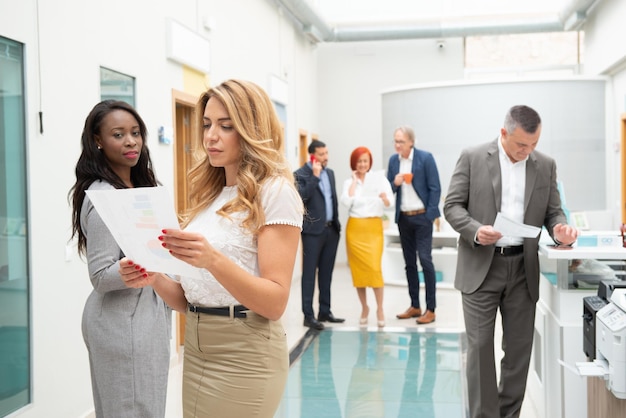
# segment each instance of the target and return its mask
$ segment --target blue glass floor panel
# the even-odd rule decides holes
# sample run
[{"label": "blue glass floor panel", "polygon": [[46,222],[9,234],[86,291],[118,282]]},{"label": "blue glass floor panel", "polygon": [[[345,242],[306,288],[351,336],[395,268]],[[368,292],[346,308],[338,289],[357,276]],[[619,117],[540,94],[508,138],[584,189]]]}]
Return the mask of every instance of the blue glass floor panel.
[{"label": "blue glass floor panel", "polygon": [[441,417],[450,418],[467,416],[465,380],[463,362],[465,351],[464,333],[460,332],[443,332],[432,329],[397,329],[383,331],[353,328],[327,329],[320,332],[310,331],[292,354],[292,361],[286,389],[280,406],[274,418],[378,418]]}]

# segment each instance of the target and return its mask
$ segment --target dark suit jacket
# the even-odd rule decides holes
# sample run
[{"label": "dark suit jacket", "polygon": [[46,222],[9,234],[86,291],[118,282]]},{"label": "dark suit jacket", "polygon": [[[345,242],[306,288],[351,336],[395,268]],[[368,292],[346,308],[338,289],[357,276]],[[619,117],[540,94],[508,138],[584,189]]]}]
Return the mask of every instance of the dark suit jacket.
[{"label": "dark suit jacket", "polygon": [[[494,256],[494,245],[481,246],[474,243],[474,238],[479,227],[483,225],[492,225],[501,207],[501,175],[497,140],[463,151],[460,156],[453,173],[444,206],[444,217],[460,235],[455,283],[455,287],[465,293],[472,293],[478,289],[484,280]],[[560,196],[557,187],[556,163],[553,159],[537,151],[532,151],[526,163],[526,178],[524,202],[524,223],[538,227],[545,226],[552,237],[554,224],[560,223],[565,224],[566,218],[561,208]],[[524,263],[530,296],[536,302],[539,296],[539,283],[538,238],[524,238]]]},{"label": "dark suit jacket", "polygon": [[[296,181],[296,186],[302,198],[305,208],[304,220],[302,234],[321,234],[325,228],[326,218],[325,200],[322,191],[319,186],[321,179],[313,175],[312,167],[307,163],[294,172],[294,176]],[[334,171],[328,168],[324,168],[328,174],[331,187],[333,212],[333,225],[338,233],[342,229],[338,219],[338,203],[336,191]]]},{"label": "dark suit jacket", "polygon": [[[439,175],[434,158],[431,153],[415,148],[413,148],[412,172],[413,174],[412,184],[419,197],[425,205],[427,219],[432,221],[440,216],[439,204],[441,195],[441,189]],[[402,196],[401,192],[402,188],[394,185],[394,178],[399,173],[400,161],[398,153],[391,155],[388,166],[387,177],[396,196],[395,215],[395,221],[398,222]]]}]

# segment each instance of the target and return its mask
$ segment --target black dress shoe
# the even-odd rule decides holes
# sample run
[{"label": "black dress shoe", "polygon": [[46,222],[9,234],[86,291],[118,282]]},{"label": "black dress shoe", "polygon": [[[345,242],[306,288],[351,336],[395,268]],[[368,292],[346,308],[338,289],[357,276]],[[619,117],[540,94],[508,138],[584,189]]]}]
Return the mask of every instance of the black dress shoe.
[{"label": "black dress shoe", "polygon": [[333,317],[335,316],[331,313],[327,315],[319,315],[317,319],[321,322],[340,323],[342,323],[346,320],[342,318]]},{"label": "black dress shoe", "polygon": [[303,323],[304,326],[314,329],[318,330],[322,330],[325,328],[324,325],[313,317],[305,317]]}]

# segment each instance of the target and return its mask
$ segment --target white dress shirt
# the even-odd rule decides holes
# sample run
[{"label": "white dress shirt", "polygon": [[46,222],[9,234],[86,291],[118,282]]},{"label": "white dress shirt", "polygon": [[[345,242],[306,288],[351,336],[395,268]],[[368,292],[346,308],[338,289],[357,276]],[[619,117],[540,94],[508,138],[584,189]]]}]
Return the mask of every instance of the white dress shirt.
[{"label": "white dress shirt", "polygon": [[[526,164],[528,157],[524,160],[513,163],[507,155],[501,143],[502,139],[501,136],[498,141],[500,167],[501,171],[501,205],[500,212],[512,219],[523,224],[524,218],[524,203],[526,170]],[[523,238],[517,237],[504,236],[494,244],[500,247],[516,246],[523,244]]]},{"label": "white dress shirt", "polygon": [[[403,182],[401,186],[402,193],[400,209],[402,211],[411,211],[425,209],[425,205],[420,198],[411,183]],[[411,173],[412,169],[414,153],[414,148],[412,148],[408,158],[399,157],[400,164],[399,169],[399,173]]]}]

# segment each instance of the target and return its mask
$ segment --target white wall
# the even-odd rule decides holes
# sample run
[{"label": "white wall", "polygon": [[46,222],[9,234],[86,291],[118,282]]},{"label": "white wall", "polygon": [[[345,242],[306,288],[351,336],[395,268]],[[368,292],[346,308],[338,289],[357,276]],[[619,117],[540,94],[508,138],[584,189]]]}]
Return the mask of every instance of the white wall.
[{"label": "white wall", "polygon": [[[91,289],[85,263],[79,259],[73,246],[68,243],[71,225],[71,209],[67,201],[67,194],[74,181],[74,167],[80,152],[80,136],[85,118],[90,110],[100,99],[99,68],[103,66],[136,77],[137,108],[148,126],[150,148],[158,179],[173,191],[173,146],[157,144],[157,132],[159,125],[172,126],[171,89],[185,90],[182,65],[166,58],[166,18],[170,17],[209,40],[211,45],[211,71],[208,77],[212,85],[233,77],[250,79],[267,89],[270,75],[282,77],[289,84],[287,149],[295,167],[298,128],[315,131],[315,50],[270,1],[231,0],[227,1],[161,0],[86,2],[82,0],[24,1],[0,0],[0,35],[25,44],[27,111],[27,139],[31,297],[32,301],[32,404],[15,414],[20,417],[81,417],[93,410],[87,355],[81,333],[81,316],[84,303]],[[42,110],[44,133],[40,135],[37,113]],[[205,16],[213,23],[209,31],[203,24]],[[71,252],[66,260],[67,246]]]},{"label": "white wall", "polygon": [[[464,75],[463,59],[463,39],[447,39],[445,48],[440,49],[434,39],[323,44],[318,46],[318,61],[317,76],[318,90],[319,138],[328,145],[329,153],[329,167],[334,168],[339,194],[344,180],[350,176],[349,156],[356,146],[366,146],[373,152],[373,169],[381,169],[387,165],[387,161],[383,161],[383,141],[392,142],[394,132],[382,132],[382,92],[409,84],[462,79]],[[336,262],[346,262],[344,235],[342,235]],[[340,219],[344,228],[347,220],[347,210],[340,206]],[[415,138],[418,148],[420,138]]]},{"label": "white wall", "polygon": [[584,70],[586,74],[602,74],[610,77],[607,94],[607,154],[606,159],[607,181],[607,208],[613,215],[612,225],[615,229],[621,222],[621,185],[624,180],[621,174],[621,155],[625,150],[621,149],[620,141],[621,129],[620,115],[626,112],[626,42],[626,27],[623,23],[626,18],[626,2],[619,0],[602,0],[597,3],[597,7],[591,9],[589,17],[585,25],[585,45]]}]

